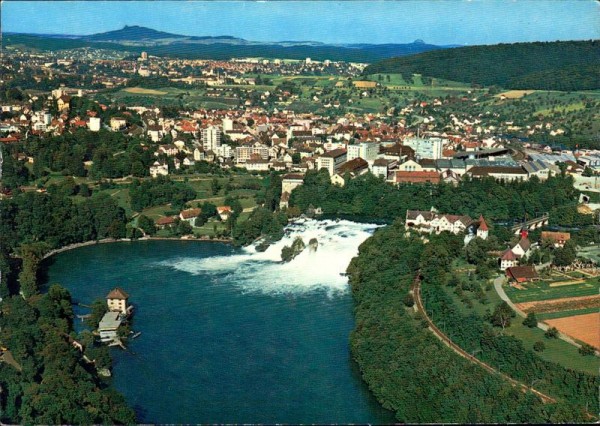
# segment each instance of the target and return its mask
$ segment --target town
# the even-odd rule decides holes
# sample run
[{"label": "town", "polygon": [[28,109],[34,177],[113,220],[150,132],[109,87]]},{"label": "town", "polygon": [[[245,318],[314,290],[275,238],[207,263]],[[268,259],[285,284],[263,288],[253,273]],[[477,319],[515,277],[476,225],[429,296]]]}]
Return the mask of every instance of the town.
[{"label": "town", "polygon": [[[99,393],[111,387],[113,346],[122,347],[120,367],[150,360],[153,354],[135,355],[128,346],[149,345],[166,359],[181,355],[160,352],[179,343],[154,343],[181,325],[143,328],[149,314],[188,320],[208,329],[230,355],[244,338],[234,329],[214,331],[206,287],[228,299],[241,277],[251,280],[256,269],[242,269],[249,264],[284,276],[294,288],[298,262],[307,270],[338,259],[325,259],[331,235],[357,243],[336,276],[350,291],[329,289],[327,304],[352,297],[354,330],[341,349],[352,356],[375,398],[401,422],[561,422],[598,420],[590,401],[597,401],[600,265],[600,93],[596,90],[521,90],[443,79],[419,73],[368,72],[372,64],[319,58],[249,57],[206,59],[153,53],[111,46],[36,49],[11,43],[4,47],[0,67],[0,263],[0,394],[26,376],[51,382],[43,365],[55,362],[49,350],[30,362],[37,333],[28,321],[38,321],[50,348],[67,343],[64,353]],[[51,423],[104,422],[133,423],[136,414],[111,392],[121,412],[93,417],[37,417],[20,407],[24,414],[0,417],[1,421]],[[506,403],[495,412],[448,407],[451,386],[468,390],[465,407],[496,407],[498,393]],[[78,279],[95,289],[84,295],[85,305],[71,297],[67,274],[86,269]],[[186,324],[190,353],[212,345]],[[260,301],[284,294],[295,310],[304,296],[284,290],[256,295]],[[302,224],[319,222],[323,234],[302,235]],[[136,329],[145,331],[132,332],[130,293],[136,295]],[[37,398],[31,389],[0,408]],[[148,296],[147,279],[166,294]],[[207,361],[197,356],[190,377]],[[254,297],[253,289],[240,285],[242,297]],[[107,269],[112,255],[118,257],[119,267]]]}]

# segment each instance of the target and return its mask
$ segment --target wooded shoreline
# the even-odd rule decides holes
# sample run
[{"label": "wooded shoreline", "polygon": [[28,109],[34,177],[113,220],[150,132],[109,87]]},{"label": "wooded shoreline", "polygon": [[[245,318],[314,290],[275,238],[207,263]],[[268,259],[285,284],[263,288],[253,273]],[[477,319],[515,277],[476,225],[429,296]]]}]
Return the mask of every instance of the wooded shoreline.
[{"label": "wooded shoreline", "polygon": [[107,238],[99,240],[94,240],[78,243],[76,243],[61,247],[50,251],[43,256],[42,260],[45,260],[55,255],[80,248],[99,244],[103,244],[125,242],[152,241],[182,241],[205,242],[218,242],[227,244],[231,244],[232,240],[231,238],[195,238],[173,237],[144,237],[136,239],[124,238],[121,239]]}]

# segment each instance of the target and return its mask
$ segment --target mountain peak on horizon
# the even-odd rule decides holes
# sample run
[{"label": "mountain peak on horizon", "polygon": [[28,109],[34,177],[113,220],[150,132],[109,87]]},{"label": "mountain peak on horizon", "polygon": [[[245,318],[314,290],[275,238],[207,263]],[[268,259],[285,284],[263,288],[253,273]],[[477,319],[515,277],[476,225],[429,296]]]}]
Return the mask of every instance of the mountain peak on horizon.
[{"label": "mountain peak on horizon", "polygon": [[164,39],[185,41],[196,40],[238,40],[242,41],[244,40],[231,36],[196,36],[177,34],[166,32],[143,26],[126,24],[122,28],[118,29],[89,35],[82,38],[91,41],[103,41],[120,42],[124,41],[133,42],[149,42],[166,41]]}]

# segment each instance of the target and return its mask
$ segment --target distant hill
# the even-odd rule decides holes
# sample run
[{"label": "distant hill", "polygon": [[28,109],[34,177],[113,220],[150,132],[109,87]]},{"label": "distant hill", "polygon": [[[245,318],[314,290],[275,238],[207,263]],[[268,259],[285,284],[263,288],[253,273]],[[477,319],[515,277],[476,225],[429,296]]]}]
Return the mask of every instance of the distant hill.
[{"label": "distant hill", "polygon": [[213,43],[244,44],[249,43],[245,40],[229,36],[220,36],[216,37],[206,36],[188,36],[169,33],[155,30],[150,28],[139,26],[126,26],[124,28],[117,30],[80,37],[81,40],[93,42],[106,42],[143,45],[150,45],[180,43],[186,42]]},{"label": "distant hill", "polygon": [[418,53],[447,48],[449,46],[439,46],[427,44],[421,40],[405,44],[362,44],[330,45],[319,42],[309,41],[257,42],[229,36],[190,36],[173,34],[139,26],[126,26],[121,29],[87,36],[65,35],[49,35],[5,33],[3,39],[4,46],[17,45],[43,50],[59,50],[86,47],[104,48],[135,53],[146,51],[151,55],[195,59],[225,59],[245,57],[258,57],[296,59],[304,59],[308,57],[314,60],[324,60],[372,63],[386,58],[411,55]]},{"label": "distant hill", "polygon": [[365,75],[380,73],[411,75],[417,73],[425,76],[488,86],[495,85],[511,89],[578,90],[600,89],[600,40],[590,41],[569,41],[522,43],[464,47],[432,51],[411,56],[387,59],[368,66],[364,71]]},{"label": "distant hill", "polygon": [[115,41],[146,40],[155,40],[173,38],[181,38],[181,36],[144,27],[138,26],[129,26],[125,25],[122,29],[80,37],[82,39],[92,41]]}]

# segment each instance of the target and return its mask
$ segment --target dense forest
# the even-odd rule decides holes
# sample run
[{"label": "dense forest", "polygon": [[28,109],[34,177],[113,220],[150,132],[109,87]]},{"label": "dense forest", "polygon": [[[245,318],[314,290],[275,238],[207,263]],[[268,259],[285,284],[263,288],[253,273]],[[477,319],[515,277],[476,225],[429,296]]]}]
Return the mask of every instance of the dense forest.
[{"label": "dense forest", "polygon": [[428,210],[433,206],[441,212],[453,214],[462,214],[477,217],[481,214],[489,220],[503,222],[516,220],[520,221],[526,216],[533,217],[543,212],[550,212],[552,224],[571,225],[587,225],[593,223],[593,217],[578,214],[576,210],[578,193],[573,187],[571,177],[553,177],[542,183],[535,178],[522,182],[502,183],[490,178],[485,179],[463,180],[456,186],[448,184],[432,185],[402,185],[398,187],[390,185],[383,180],[369,174],[346,180],[346,184],[342,187],[331,184],[327,171],[308,171],[303,184],[291,193],[290,205],[297,206],[303,213],[310,206],[321,207],[325,215],[344,215],[375,219],[393,220],[398,217],[404,218],[407,209]]},{"label": "dense forest", "polygon": [[409,77],[416,73],[426,76],[487,86],[494,85],[511,89],[576,90],[591,90],[600,88],[600,43],[597,39],[590,41],[569,41],[502,44],[486,46],[473,46],[427,52],[406,57],[387,59],[369,66],[364,71],[365,75],[381,73],[398,73]]},{"label": "dense forest", "polygon": [[[69,292],[57,285],[52,285],[44,295],[40,294],[39,284],[42,280],[40,267],[44,254],[50,249],[73,243],[109,237],[119,238],[126,236],[126,219],[124,211],[107,194],[98,194],[74,203],[72,198],[73,182],[66,181],[62,186],[51,185],[46,193],[27,192],[15,194],[12,198],[0,201],[0,334],[2,357],[14,358],[14,362],[0,362],[0,420],[5,423],[68,424],[112,423],[133,423],[136,415],[127,406],[123,398],[98,376],[97,369],[110,367],[110,356],[106,347],[97,347],[89,333],[75,334],[73,328],[73,314]],[[83,344],[82,353],[72,344],[76,340]]]},{"label": "dense forest", "polygon": [[[478,322],[473,334],[483,328],[482,341],[491,357],[513,357],[507,370],[522,380],[541,372],[547,374],[545,384],[561,398],[554,404],[544,404],[531,393],[523,393],[510,385],[498,376],[492,375],[449,350],[429,331],[423,319],[411,309],[412,299],[408,296],[410,286],[419,269],[423,267],[425,275],[433,274],[424,286],[432,287],[436,270],[444,267],[451,256],[444,244],[452,239],[444,235],[426,245],[418,238],[406,235],[402,223],[398,222],[378,231],[359,248],[359,256],[353,259],[348,269],[352,290],[356,305],[356,325],[351,337],[351,350],[361,369],[363,377],[375,395],[382,404],[396,413],[396,418],[402,422],[444,422],[461,423],[494,422],[502,423],[577,422],[588,420],[585,415],[585,402],[597,400],[598,379],[593,377],[567,370],[557,365],[541,361],[532,352],[508,350],[512,345],[506,343],[507,338]],[[535,369],[530,372],[516,369],[521,361]],[[440,259],[439,265],[432,258]]]},{"label": "dense forest", "polygon": [[[2,389],[2,397],[0,403],[0,418],[3,423],[24,424],[129,424],[135,422],[135,415],[120,395],[99,378],[94,364],[86,361],[72,343],[75,336],[72,326],[73,318],[70,293],[59,286],[54,286],[45,294],[24,299],[19,295],[4,297],[2,301],[0,321],[2,345],[7,347],[18,364],[0,363],[0,385]],[[97,358],[91,350],[93,345],[88,345],[85,353]]]},{"label": "dense forest", "polygon": [[131,206],[136,211],[140,211],[148,207],[170,203],[174,210],[178,211],[182,209],[186,202],[195,198],[196,192],[186,184],[172,181],[167,176],[159,176],[155,179],[141,181],[135,178],[130,186],[129,193],[131,200]]}]

